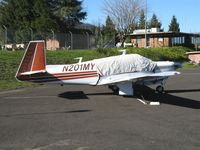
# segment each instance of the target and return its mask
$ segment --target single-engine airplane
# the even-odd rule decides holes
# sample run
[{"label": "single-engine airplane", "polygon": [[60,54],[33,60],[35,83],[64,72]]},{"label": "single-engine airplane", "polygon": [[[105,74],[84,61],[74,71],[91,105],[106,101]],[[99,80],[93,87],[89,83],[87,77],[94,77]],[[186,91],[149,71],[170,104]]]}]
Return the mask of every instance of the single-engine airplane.
[{"label": "single-engine airplane", "polygon": [[44,41],[30,41],[26,49],[26,51],[16,74],[16,78],[21,81],[27,81],[41,83],[47,83],[45,82],[60,84],[83,84],[96,86],[97,85],[108,85],[113,91],[117,91],[119,95],[125,95],[134,96],[134,91],[133,84],[142,84],[149,85],[154,84],[159,85],[156,87],[156,91],[161,93],[164,91],[164,87],[165,83],[169,76],[181,74],[175,70],[177,66],[176,63],[169,61],[161,61],[155,62],[151,60],[137,54],[126,54],[124,53],[121,55],[109,57],[83,62],[81,60],[77,63],[73,64],[55,65],[46,65],[46,53],[45,48]]}]

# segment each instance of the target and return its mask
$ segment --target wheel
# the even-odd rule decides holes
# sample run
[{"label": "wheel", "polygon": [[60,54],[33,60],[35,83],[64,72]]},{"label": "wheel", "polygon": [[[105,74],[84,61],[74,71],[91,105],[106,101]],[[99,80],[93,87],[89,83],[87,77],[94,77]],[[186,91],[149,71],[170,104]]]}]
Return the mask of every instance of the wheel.
[{"label": "wheel", "polygon": [[157,85],[156,90],[158,93],[163,93],[164,91],[164,87],[162,86],[158,86]]}]

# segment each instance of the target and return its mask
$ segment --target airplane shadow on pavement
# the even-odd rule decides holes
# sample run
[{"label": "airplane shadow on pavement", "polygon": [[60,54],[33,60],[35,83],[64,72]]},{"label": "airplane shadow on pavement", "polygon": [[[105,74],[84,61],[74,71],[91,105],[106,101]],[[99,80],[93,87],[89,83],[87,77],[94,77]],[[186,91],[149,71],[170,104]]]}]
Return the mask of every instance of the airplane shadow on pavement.
[{"label": "airplane shadow on pavement", "polygon": [[160,94],[156,93],[155,94],[155,90],[150,88],[151,87],[143,86],[136,86],[135,88],[136,94],[136,98],[137,96],[140,97],[141,95],[143,96],[145,100],[150,101],[159,101],[161,103],[165,104],[174,105],[176,106],[189,108],[196,109],[200,109],[200,101],[187,98],[177,96],[170,94],[173,93],[179,93],[196,92],[200,92],[200,89],[196,89],[180,90],[166,90],[165,93]]},{"label": "airplane shadow on pavement", "polygon": [[69,100],[81,100],[79,99],[84,100],[89,99],[86,94],[82,91],[68,91],[70,92],[65,92],[58,95],[58,97],[65,98]]},{"label": "airplane shadow on pavement", "polygon": [[69,114],[82,113],[86,113],[91,111],[93,110],[84,109],[80,109],[82,110],[78,110],[64,111],[55,111],[43,112],[39,112],[25,113],[21,113],[7,114],[0,115],[0,117],[13,117],[28,116],[35,116],[44,115],[48,115],[63,114]]},{"label": "airplane shadow on pavement", "polygon": [[[196,89],[178,90],[168,90],[164,92],[166,93],[161,94],[155,93],[155,90],[149,87],[141,85],[138,85],[134,87],[135,91],[135,96],[131,98],[141,98],[141,96],[147,101],[153,102],[154,101],[158,101],[162,104],[176,105],[175,106],[190,108],[195,109],[200,109],[200,101],[182,97],[177,96],[170,94],[173,93],[179,93],[196,92],[200,92],[200,89]],[[69,92],[65,92],[58,95],[58,97],[64,98],[70,100],[85,100],[89,99],[88,96],[94,95],[103,96],[110,95],[114,95],[114,93],[113,92],[103,93],[90,93],[86,94],[82,91],[71,91]]]}]

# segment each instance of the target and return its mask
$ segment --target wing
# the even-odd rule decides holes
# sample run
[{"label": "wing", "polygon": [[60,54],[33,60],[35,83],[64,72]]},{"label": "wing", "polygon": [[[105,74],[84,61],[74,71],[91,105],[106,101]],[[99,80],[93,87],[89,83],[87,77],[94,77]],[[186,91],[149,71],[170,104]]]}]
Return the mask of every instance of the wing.
[{"label": "wing", "polygon": [[100,77],[100,79],[98,83],[98,85],[102,85],[118,83],[121,82],[132,81],[144,78],[145,81],[145,78],[150,78],[161,77],[165,77],[172,76],[178,74],[180,74],[180,72],[174,71],[169,71],[167,72],[160,72],[156,73],[148,72],[140,72],[128,73],[115,75],[103,77]]},{"label": "wing", "polygon": [[163,77],[176,75],[180,74],[180,72],[174,71],[169,71],[165,72],[162,72],[154,73],[149,76],[154,77],[162,77],[163,75]]}]

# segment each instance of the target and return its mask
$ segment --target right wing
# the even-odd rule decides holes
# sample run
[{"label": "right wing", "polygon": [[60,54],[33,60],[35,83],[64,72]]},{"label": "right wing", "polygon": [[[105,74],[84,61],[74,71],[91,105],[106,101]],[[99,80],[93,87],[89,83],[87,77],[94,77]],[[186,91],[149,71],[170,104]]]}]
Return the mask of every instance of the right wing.
[{"label": "right wing", "polygon": [[166,72],[160,72],[156,73],[150,72],[139,72],[129,73],[114,75],[104,77],[100,77],[100,79],[98,83],[98,85],[104,85],[116,83],[122,82],[131,81],[144,78],[148,78],[163,77],[172,76],[178,74],[180,74],[180,72],[174,71],[170,71]]},{"label": "right wing", "polygon": [[154,73],[149,76],[154,77],[158,77],[167,76],[171,76],[180,74],[180,72],[176,71],[165,71],[167,72],[162,72]]},{"label": "right wing", "polygon": [[129,73],[114,75],[104,77],[100,77],[100,79],[98,83],[98,85],[103,85],[117,83],[121,82],[130,81],[136,79],[147,77],[151,75],[153,73],[136,72],[134,73]]}]

